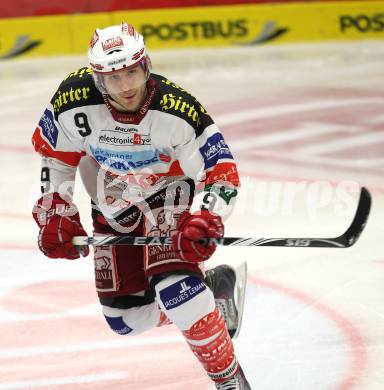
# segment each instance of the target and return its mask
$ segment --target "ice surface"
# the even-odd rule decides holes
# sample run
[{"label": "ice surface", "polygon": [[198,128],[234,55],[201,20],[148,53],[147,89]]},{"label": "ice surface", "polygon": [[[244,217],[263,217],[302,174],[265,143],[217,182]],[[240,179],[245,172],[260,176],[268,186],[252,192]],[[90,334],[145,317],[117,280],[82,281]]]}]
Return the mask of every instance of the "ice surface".
[{"label": "ice surface", "polygon": [[[372,214],[360,241],[350,249],[220,248],[210,265],[225,262],[235,264],[247,259],[250,277],[242,332],[236,343],[239,358],[254,389],[265,390],[381,390],[384,386],[384,258],[382,249],[384,210],[384,75],[383,71],[384,49],[382,42],[371,42],[253,47],[213,50],[182,50],[151,53],[154,71],[167,76],[197,96],[220,126],[238,161],[244,183],[241,199],[233,217],[227,223],[227,234],[259,237],[297,235],[338,235],[347,227],[354,212],[358,185],[366,185],[373,194]],[[46,260],[36,249],[37,229],[29,214],[39,192],[39,157],[32,152],[30,137],[46,104],[64,75],[87,62],[84,56],[0,62],[1,107],[0,160],[2,170],[0,216],[0,249],[2,257],[0,282],[0,389],[158,389],[213,388],[174,327],[157,329],[137,338],[118,337],[109,331],[101,315],[92,281],[92,264],[90,258],[74,262]],[[91,231],[88,200],[79,184],[75,194],[86,228]]]}]

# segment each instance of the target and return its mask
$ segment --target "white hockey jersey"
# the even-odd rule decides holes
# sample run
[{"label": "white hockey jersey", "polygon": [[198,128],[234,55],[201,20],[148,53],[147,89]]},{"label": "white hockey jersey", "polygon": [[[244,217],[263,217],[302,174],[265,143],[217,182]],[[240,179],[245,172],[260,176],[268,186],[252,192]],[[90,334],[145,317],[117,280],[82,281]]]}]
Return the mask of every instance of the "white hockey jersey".
[{"label": "white hockey jersey", "polygon": [[66,183],[74,182],[76,170],[79,165],[84,183],[95,204],[120,202],[119,210],[135,202],[139,193],[143,199],[173,181],[188,177],[201,184],[202,192],[194,197],[192,210],[200,208],[203,203],[210,205],[211,210],[225,216],[236,197],[239,180],[236,165],[230,150],[218,128],[201,104],[187,92],[163,76],[152,74],[147,82],[148,94],[141,108],[134,114],[118,112],[95,87],[90,68],[85,67],[69,74],[61,84],[43,114],[33,135],[32,140],[35,150],[43,156],[42,181],[42,192],[64,192],[61,187]]}]

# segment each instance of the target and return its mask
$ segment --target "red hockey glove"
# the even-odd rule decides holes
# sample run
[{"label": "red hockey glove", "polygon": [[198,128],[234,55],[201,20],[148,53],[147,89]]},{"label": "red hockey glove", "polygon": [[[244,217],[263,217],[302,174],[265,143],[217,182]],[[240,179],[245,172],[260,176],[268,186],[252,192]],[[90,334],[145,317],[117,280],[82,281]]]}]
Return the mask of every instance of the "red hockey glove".
[{"label": "red hockey glove", "polygon": [[34,218],[40,229],[38,240],[38,244],[41,251],[49,258],[53,258],[78,259],[80,255],[85,256],[89,255],[89,250],[88,246],[82,246],[79,251],[71,242],[73,236],[80,235],[87,235],[80,222],[79,214],[75,205],[69,203],[60,197],[59,193],[55,193],[46,195],[39,199],[35,205],[32,213]]},{"label": "red hockey glove", "polygon": [[216,245],[205,245],[199,242],[201,240],[205,238],[222,238],[224,234],[224,226],[220,216],[214,215],[207,210],[202,210],[191,214],[186,211],[182,213],[177,225],[178,232],[172,236],[173,246],[178,257],[183,260],[191,262],[199,262],[208,260],[213,254],[216,249]]}]

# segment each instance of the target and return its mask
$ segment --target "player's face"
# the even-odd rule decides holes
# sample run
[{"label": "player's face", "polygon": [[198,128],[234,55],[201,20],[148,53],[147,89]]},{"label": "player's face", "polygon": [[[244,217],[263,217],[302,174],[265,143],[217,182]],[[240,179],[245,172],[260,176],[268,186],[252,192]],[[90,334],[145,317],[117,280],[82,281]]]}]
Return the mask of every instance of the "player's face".
[{"label": "player's face", "polygon": [[138,110],[144,99],[146,94],[146,79],[144,69],[139,65],[128,69],[123,69],[103,76],[104,85],[109,94],[112,98],[114,100],[126,110],[129,111],[134,112]]}]

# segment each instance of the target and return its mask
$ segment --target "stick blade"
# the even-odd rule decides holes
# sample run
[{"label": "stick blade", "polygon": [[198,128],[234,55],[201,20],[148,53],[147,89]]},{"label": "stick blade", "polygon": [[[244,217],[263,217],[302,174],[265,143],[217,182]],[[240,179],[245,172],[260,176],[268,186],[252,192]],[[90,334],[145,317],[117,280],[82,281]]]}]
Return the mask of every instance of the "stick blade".
[{"label": "stick blade", "polygon": [[355,244],[359,238],[365,227],[369,216],[372,202],[371,195],[366,187],[362,187],[361,190],[357,209],[353,220],[351,224],[344,234],[337,238],[344,244],[345,247],[349,247]]}]

